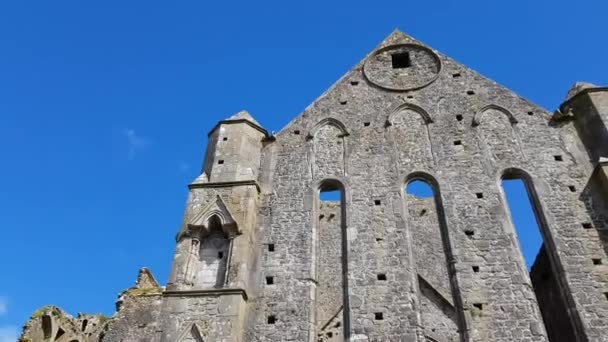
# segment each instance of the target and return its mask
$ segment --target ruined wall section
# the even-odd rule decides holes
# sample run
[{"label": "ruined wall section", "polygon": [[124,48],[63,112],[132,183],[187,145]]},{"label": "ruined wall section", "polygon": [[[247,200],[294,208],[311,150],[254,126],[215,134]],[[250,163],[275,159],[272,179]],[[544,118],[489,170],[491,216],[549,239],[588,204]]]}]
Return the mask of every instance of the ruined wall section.
[{"label": "ruined wall section", "polygon": [[[415,286],[411,250],[411,240],[406,229],[401,184],[409,173],[424,171],[434,176],[442,189],[442,201],[445,207],[447,230],[453,245],[456,277],[470,324],[467,331],[474,340],[506,341],[524,339],[546,342],[546,332],[500,188],[499,178],[507,168],[518,168],[530,173],[548,223],[546,233],[553,240],[554,256],[577,253],[575,247],[589,243],[579,233],[578,211],[569,204],[568,184],[586,179],[585,167],[575,163],[568,148],[554,127],[549,126],[550,113],[435,51],[441,60],[441,71],[426,85],[403,92],[390,91],[370,82],[363,73],[364,62],[356,66],[276,136],[274,146],[265,150],[265,159],[272,160],[267,171],[272,190],[268,193],[272,213],[267,226],[263,227],[266,241],[276,243],[281,262],[274,260],[262,266],[285,281],[280,286],[291,291],[282,291],[276,287],[261,290],[268,299],[260,302],[261,311],[269,315],[277,313],[277,324],[267,324],[264,315],[255,330],[266,339],[304,338],[302,332],[317,326],[310,318],[316,300],[310,300],[315,285],[306,281],[311,275],[313,235],[311,231],[315,187],[321,180],[312,170],[313,140],[306,136],[322,121],[331,117],[346,126],[344,176],[337,175],[347,190],[347,222],[351,336],[373,338],[403,336],[403,331],[416,331],[416,309],[411,306]],[[431,153],[425,153],[424,142],[393,144],[389,115],[405,103],[411,104],[427,112],[432,120],[427,126]],[[593,312],[606,305],[602,291],[584,295],[583,287],[595,285],[574,268],[578,261],[558,259],[567,271],[562,282],[576,293],[569,303],[576,317],[597,317]],[[381,46],[417,43],[404,35],[393,34]],[[585,321],[583,330],[596,338],[603,328],[585,318],[580,318]],[[387,269],[388,282],[377,282],[376,274]],[[306,303],[297,309],[285,303],[294,302]],[[592,296],[593,305],[586,304],[585,296]],[[403,154],[401,147],[412,151]],[[561,162],[554,156],[562,156]]]}]

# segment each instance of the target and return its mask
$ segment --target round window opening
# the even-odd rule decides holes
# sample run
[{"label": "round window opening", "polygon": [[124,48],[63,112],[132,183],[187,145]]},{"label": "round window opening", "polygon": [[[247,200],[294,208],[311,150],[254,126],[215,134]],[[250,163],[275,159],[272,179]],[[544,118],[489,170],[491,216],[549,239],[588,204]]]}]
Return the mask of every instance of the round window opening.
[{"label": "round window opening", "polygon": [[441,70],[441,61],[438,55],[426,47],[414,44],[399,44],[385,47],[377,51],[365,62],[363,70],[365,76],[369,81],[378,86],[385,89],[397,91],[404,91],[422,88],[430,84],[438,77]]}]

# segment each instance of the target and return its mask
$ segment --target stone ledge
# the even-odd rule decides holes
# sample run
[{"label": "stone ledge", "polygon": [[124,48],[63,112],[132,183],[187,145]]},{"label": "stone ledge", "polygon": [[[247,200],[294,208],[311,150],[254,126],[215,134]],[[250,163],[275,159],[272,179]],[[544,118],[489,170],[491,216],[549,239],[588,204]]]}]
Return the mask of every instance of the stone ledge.
[{"label": "stone ledge", "polygon": [[230,296],[241,295],[246,302],[248,300],[248,296],[246,290],[241,288],[226,288],[224,289],[210,289],[188,290],[171,290],[163,292],[163,297],[198,297],[221,296]]},{"label": "stone ledge", "polygon": [[237,181],[221,182],[199,183],[193,183],[188,185],[188,189],[207,188],[229,187],[240,186],[247,186],[251,185],[255,186],[258,192],[260,192],[260,186],[256,180],[245,180],[243,181]]},{"label": "stone ledge", "polygon": [[583,89],[562,103],[559,107],[560,111],[564,112],[567,106],[573,102],[576,99],[585,94],[597,92],[601,92],[608,91],[608,87],[595,87],[593,88],[589,88]]}]

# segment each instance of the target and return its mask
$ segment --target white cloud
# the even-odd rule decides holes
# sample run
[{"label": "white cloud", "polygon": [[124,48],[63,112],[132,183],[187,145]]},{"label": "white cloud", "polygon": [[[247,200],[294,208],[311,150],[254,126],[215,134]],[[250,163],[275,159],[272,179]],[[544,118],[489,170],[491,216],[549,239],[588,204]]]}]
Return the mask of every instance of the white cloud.
[{"label": "white cloud", "polygon": [[19,333],[17,328],[13,326],[0,326],[0,342],[13,342],[17,341],[17,340]]},{"label": "white cloud", "polygon": [[126,129],[124,133],[127,139],[128,145],[128,155],[129,159],[133,159],[138,152],[146,148],[150,143],[148,139],[138,135],[133,129]]}]

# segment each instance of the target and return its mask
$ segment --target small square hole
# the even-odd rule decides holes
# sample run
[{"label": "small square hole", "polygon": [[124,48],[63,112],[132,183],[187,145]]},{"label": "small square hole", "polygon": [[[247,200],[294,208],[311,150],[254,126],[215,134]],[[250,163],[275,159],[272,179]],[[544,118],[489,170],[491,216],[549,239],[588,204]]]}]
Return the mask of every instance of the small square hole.
[{"label": "small square hole", "polygon": [[478,309],[481,310],[483,310],[483,304],[481,303],[474,303],[473,306]]},{"label": "small square hole", "polygon": [[462,144],[461,140],[456,140],[452,142],[454,143],[453,144],[456,146],[462,145]]},{"label": "small square hole", "polygon": [[341,100],[338,102],[342,105],[343,105],[347,104],[347,100]]},{"label": "small square hole", "polygon": [[223,137],[223,141],[227,141],[229,139],[227,137]]},{"label": "small square hole", "polygon": [[224,160],[220,160],[219,159],[218,164],[222,165],[220,164],[224,164]]},{"label": "small square hole", "polygon": [[387,278],[386,274],[380,273],[382,274],[377,274],[377,280],[382,281],[386,281],[387,279]]},{"label": "small square hole", "polygon": [[218,254],[218,259],[222,259],[224,255],[225,254],[221,251],[219,251]]},{"label": "small square hole", "polygon": [[271,285],[274,284],[274,277],[270,276],[267,276],[266,279],[266,283],[267,285]]},{"label": "small square hole", "polygon": [[322,219],[326,216],[324,214],[320,214],[319,217],[319,219]]},{"label": "small square hole", "polygon": [[474,91],[470,90],[468,92],[467,90],[467,95],[473,95],[476,93]]},{"label": "small square hole", "polygon": [[411,62],[409,53],[407,52],[403,52],[401,53],[396,53],[391,55],[392,64],[392,68],[395,69],[407,68],[411,66]]},{"label": "small square hole", "polygon": [[381,200],[374,200],[374,203],[376,206],[381,205]]},{"label": "small square hole", "polygon": [[474,273],[478,273],[480,268],[478,267],[480,266],[472,266],[472,269]]},{"label": "small square hole", "polygon": [[409,95],[408,94],[407,99],[412,99],[415,97],[413,95]]},{"label": "small square hole", "polygon": [[454,78],[458,78],[461,77],[461,74],[459,73],[456,73],[452,74],[453,79]]},{"label": "small square hole", "polygon": [[592,228],[592,224],[588,222],[584,222],[586,223],[582,223],[582,227],[586,229],[590,229]]},{"label": "small square hole", "polygon": [[350,84],[354,86],[358,85],[360,83],[357,81],[351,81]]},{"label": "small square hole", "polygon": [[328,338],[332,338],[333,336],[333,332],[327,332],[326,335]]},{"label": "small square hole", "polygon": [[275,250],[275,244],[271,243],[269,244],[268,245],[268,251],[270,252],[274,252]]},{"label": "small square hole", "polygon": [[527,114],[531,116],[534,114],[532,111],[528,111]]},{"label": "small square hole", "polygon": [[383,240],[383,238],[376,238],[376,240],[375,238],[376,242],[382,242]]},{"label": "small square hole", "polygon": [[483,198],[483,193],[476,193],[476,197],[479,199]]},{"label": "small square hole", "polygon": [[563,161],[563,159],[561,155],[555,155],[554,158],[555,161]]},{"label": "small square hole", "polygon": [[576,192],[576,187],[572,185],[571,185],[569,186],[568,187],[571,192]]},{"label": "small square hole", "polygon": [[458,114],[459,115],[456,115],[457,122],[458,121],[462,121],[463,119],[463,115]]},{"label": "small square hole", "polygon": [[465,230],[464,232],[466,236],[470,237],[474,236],[474,231],[472,230]]},{"label": "small square hole", "polygon": [[370,126],[370,122],[364,122],[364,126],[366,127]]},{"label": "small square hole", "polygon": [[383,320],[383,313],[381,312],[378,312],[374,313],[375,320]]},{"label": "small square hole", "polygon": [[294,132],[292,132],[296,135],[299,135],[300,134],[300,130],[294,130]]},{"label": "small square hole", "polygon": [[596,265],[601,265],[602,263],[602,259],[600,258],[596,258],[592,259],[593,264]]},{"label": "small square hole", "polygon": [[273,315],[269,315],[267,318],[267,323],[270,324],[275,324],[276,322],[276,317]]}]

